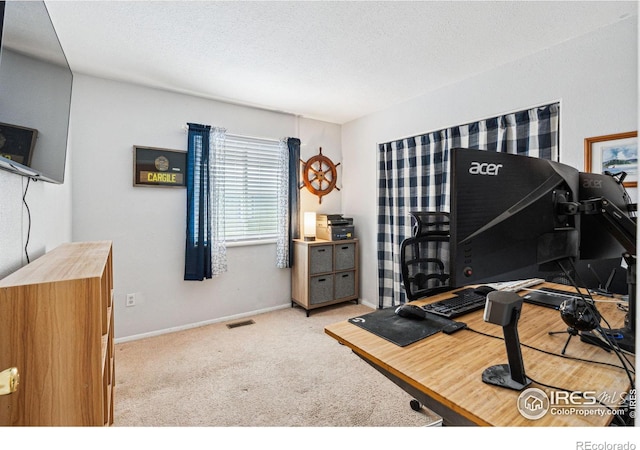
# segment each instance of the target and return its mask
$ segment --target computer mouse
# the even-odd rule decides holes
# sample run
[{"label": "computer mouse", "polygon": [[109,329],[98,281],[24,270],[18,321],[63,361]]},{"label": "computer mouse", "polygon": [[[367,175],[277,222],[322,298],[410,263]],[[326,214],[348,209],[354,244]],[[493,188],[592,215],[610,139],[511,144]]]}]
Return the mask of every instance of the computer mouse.
[{"label": "computer mouse", "polygon": [[483,286],[479,286],[474,289],[474,293],[479,294],[485,296],[487,296],[490,292],[495,291],[495,289],[491,287],[486,285],[481,285]]},{"label": "computer mouse", "polygon": [[404,304],[396,308],[395,312],[398,316],[406,318],[415,319],[424,319],[426,316],[426,311],[420,307],[416,305]]}]

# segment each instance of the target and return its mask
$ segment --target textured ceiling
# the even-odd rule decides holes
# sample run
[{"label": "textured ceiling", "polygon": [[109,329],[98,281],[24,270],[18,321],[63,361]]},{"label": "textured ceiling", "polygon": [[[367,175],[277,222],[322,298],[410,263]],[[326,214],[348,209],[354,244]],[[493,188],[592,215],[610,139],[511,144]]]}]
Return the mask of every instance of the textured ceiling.
[{"label": "textured ceiling", "polygon": [[637,14],[637,2],[531,2],[509,1],[490,2],[308,1],[249,2],[239,1],[45,1],[71,68],[75,72],[134,83],[338,123],[343,123],[402,102],[561,43]]}]

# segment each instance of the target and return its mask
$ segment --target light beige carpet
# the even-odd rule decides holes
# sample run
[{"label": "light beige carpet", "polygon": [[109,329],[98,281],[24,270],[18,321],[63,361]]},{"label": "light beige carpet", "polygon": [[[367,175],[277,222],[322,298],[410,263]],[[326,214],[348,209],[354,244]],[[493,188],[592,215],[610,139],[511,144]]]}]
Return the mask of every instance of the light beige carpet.
[{"label": "light beige carpet", "polygon": [[[154,427],[167,426],[244,427],[417,427],[430,425],[439,418],[427,410],[416,412],[410,408],[410,396],[348,349],[323,332],[326,325],[371,312],[366,306],[348,303],[312,311],[309,318],[301,308],[288,308],[239,320],[211,325],[116,345],[116,373],[115,426],[137,426]],[[253,324],[231,328],[226,324],[252,320]]]}]

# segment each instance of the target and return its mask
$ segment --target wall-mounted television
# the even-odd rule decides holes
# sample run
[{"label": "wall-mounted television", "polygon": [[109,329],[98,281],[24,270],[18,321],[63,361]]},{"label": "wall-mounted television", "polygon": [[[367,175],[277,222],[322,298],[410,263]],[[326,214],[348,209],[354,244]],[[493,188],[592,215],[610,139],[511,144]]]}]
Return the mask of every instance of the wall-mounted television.
[{"label": "wall-mounted television", "polygon": [[72,83],[72,74],[45,4],[41,1],[0,1],[0,168],[24,176],[54,183],[64,183]]}]

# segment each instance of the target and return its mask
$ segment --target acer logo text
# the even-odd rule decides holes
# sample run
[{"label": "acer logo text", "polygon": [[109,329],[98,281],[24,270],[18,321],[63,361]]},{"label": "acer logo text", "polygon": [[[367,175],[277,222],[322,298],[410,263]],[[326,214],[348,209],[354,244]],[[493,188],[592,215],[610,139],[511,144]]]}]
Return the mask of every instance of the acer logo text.
[{"label": "acer logo text", "polygon": [[501,164],[486,163],[472,162],[469,171],[470,174],[474,174],[495,176],[498,175],[499,169],[504,166]]},{"label": "acer logo text", "polygon": [[592,188],[601,189],[602,187],[602,180],[586,179],[583,182],[583,187],[586,188]]}]

